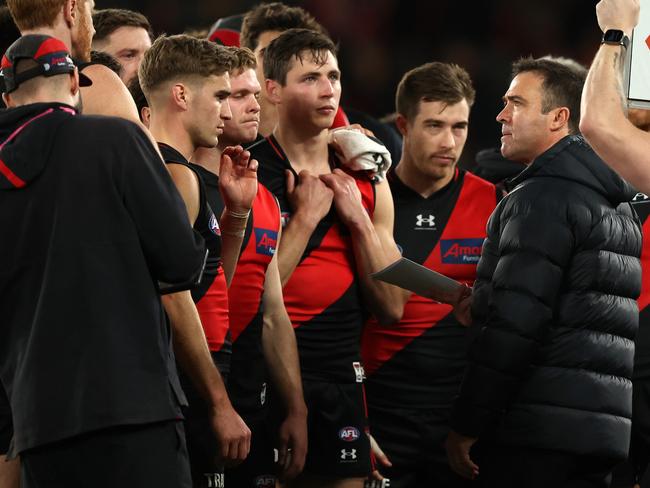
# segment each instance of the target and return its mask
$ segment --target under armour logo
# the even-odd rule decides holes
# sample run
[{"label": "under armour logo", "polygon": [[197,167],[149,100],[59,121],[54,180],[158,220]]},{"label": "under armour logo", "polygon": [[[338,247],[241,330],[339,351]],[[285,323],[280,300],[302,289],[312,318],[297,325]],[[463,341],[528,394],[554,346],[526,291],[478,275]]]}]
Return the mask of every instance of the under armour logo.
[{"label": "under armour logo", "polygon": [[435,227],[435,216],[433,215],[429,215],[428,218],[424,218],[423,214],[419,214],[416,218],[417,218],[416,224],[418,227],[422,227],[424,223],[428,224],[428,227]]},{"label": "under armour logo", "polygon": [[224,477],[223,473],[203,473],[206,478],[208,488],[224,488]]},{"label": "under armour logo", "polygon": [[341,457],[339,457],[343,460],[347,460],[351,459],[352,460],[356,460],[357,458],[357,450],[355,449],[348,450],[344,449],[341,449]]}]

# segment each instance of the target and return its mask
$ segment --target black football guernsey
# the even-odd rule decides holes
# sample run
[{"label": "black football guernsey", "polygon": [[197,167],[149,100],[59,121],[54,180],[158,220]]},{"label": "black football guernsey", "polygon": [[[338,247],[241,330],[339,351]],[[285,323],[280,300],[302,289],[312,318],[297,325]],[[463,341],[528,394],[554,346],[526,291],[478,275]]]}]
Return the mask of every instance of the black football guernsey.
[{"label": "black football guernsey", "polygon": [[203,275],[200,283],[191,290],[192,297],[196,305],[212,356],[222,373],[228,373],[231,354],[231,341],[229,335],[229,313],[227,285],[222,266],[221,253],[221,234],[217,220],[208,202],[206,188],[202,176],[196,169],[195,165],[190,164],[183,155],[169,145],[158,143],[164,160],[168,164],[180,164],[189,168],[197,175],[200,189],[200,204],[199,213],[193,227],[204,238],[208,255]]},{"label": "black football guernsey", "polygon": [[[362,338],[362,355],[367,376],[366,387],[370,406],[392,406],[397,402],[404,407],[423,408],[449,405],[460,383],[465,365],[465,343],[466,329],[454,319],[451,306],[413,294],[406,303],[402,319],[398,324],[382,326],[372,317],[367,321]],[[455,176],[449,184],[426,199],[402,183],[394,172],[388,174],[395,207],[395,240],[405,257],[458,281],[471,286],[475,280],[476,268],[486,234],[486,223],[497,202],[497,193],[494,185],[462,170],[456,170]]]},{"label": "black football guernsey", "polygon": [[[248,220],[240,254],[232,281],[228,291],[230,311],[230,332],[232,339],[232,353],[228,386],[229,397],[235,408],[240,414],[252,413],[260,409],[266,402],[267,371],[262,346],[263,310],[262,299],[267,269],[276,251],[278,235],[280,228],[280,211],[275,197],[259,182],[257,193],[252,205],[251,214]],[[225,206],[219,190],[219,180],[217,175],[199,165],[192,165],[203,177],[210,206],[220,215]]]},{"label": "black football guernsey", "polygon": [[[362,382],[362,373],[360,359],[360,334],[365,319],[349,230],[339,219],[333,204],[330,212],[319,223],[310,238],[299,263],[283,289],[285,305],[295,330],[303,379],[342,382]],[[279,200],[283,225],[291,219],[291,208],[287,199],[285,170],[293,170],[288,159],[275,138],[271,136],[248,148],[254,158],[261,162],[258,172],[259,179]],[[353,176],[361,193],[363,206],[372,218],[375,205],[374,185],[365,174],[356,172]],[[330,162],[333,167],[337,164],[336,157],[331,153]]]}]

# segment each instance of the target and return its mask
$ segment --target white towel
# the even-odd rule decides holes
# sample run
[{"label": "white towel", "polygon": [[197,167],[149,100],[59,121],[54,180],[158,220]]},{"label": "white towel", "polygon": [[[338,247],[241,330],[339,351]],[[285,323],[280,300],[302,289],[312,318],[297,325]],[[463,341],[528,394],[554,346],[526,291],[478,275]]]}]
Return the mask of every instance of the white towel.
[{"label": "white towel", "polygon": [[392,163],[390,153],[382,143],[377,139],[366,135],[357,129],[341,128],[330,131],[328,142],[334,148],[342,163],[345,167],[355,171],[369,171],[374,181],[380,182],[385,178],[386,174]]}]

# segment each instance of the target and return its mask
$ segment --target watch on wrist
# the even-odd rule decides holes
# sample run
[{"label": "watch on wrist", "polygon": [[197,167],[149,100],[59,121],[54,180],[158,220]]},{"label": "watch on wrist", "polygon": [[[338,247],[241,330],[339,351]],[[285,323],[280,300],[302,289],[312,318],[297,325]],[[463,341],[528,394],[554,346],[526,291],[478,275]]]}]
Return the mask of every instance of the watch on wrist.
[{"label": "watch on wrist", "polygon": [[603,34],[601,42],[603,44],[620,45],[627,49],[629,45],[629,37],[625,35],[622,30],[614,29],[609,29]]}]

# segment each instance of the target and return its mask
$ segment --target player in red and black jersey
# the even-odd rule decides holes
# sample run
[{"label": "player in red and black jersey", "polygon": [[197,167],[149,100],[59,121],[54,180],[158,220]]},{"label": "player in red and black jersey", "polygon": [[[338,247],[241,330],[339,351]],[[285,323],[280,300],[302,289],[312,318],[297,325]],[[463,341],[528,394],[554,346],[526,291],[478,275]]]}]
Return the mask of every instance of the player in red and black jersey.
[{"label": "player in red and black jersey", "polygon": [[[150,128],[160,147],[172,177],[186,205],[189,217],[196,231],[204,237],[208,251],[206,270],[200,284],[192,290],[192,298],[186,293],[166,295],[166,308],[171,320],[201,320],[211,352],[222,373],[226,373],[229,356],[228,331],[228,308],[226,282],[232,275],[251,204],[256,192],[256,163],[241,147],[231,148],[222,155],[220,176],[225,207],[221,220],[222,232],[208,203],[205,186],[200,176],[188,161],[198,147],[215,147],[225,119],[231,117],[227,99],[230,94],[229,73],[234,58],[229,51],[208,41],[186,36],[160,37],[145,56],[140,69],[140,80],[151,109]],[[250,431],[231,405],[221,376],[214,370],[214,391],[210,392],[208,403],[202,400],[206,393],[193,390],[191,374],[184,387],[191,403],[186,413],[187,436],[194,487],[223,486],[223,474],[220,460],[242,461],[249,452]],[[211,433],[210,424],[214,427],[216,438]]]},{"label": "player in red and black jersey", "polygon": [[370,473],[370,463],[362,385],[363,380],[359,344],[364,315],[362,299],[382,321],[394,320],[398,313],[393,308],[398,290],[370,279],[369,274],[386,266],[399,255],[392,237],[393,211],[390,190],[385,181],[375,185],[366,174],[350,174],[340,168],[340,162],[329,149],[327,142],[328,131],[338,107],[341,91],[339,70],[333,42],[322,34],[304,29],[292,29],[285,32],[269,44],[264,53],[264,67],[268,97],[277,106],[279,123],[273,135],[251,147],[250,152],[263,163],[260,167],[260,180],[278,197],[283,217],[283,233],[278,253],[278,265],[284,288],[284,301],[296,333],[308,418],[309,447],[304,472],[291,486],[362,486],[364,477]]},{"label": "player in red and black jersey", "polygon": [[[282,289],[277,266],[276,250],[281,230],[280,210],[275,197],[259,182],[257,194],[253,202],[233,280],[229,288],[230,327],[233,343],[230,372],[227,385],[230,398],[234,406],[251,430],[251,451],[245,462],[235,468],[226,470],[225,479],[228,487],[243,487],[260,488],[275,485],[274,446],[278,446],[281,476],[286,479],[295,477],[302,469],[306,452],[306,409],[304,403],[294,333],[282,300]],[[230,73],[231,94],[229,98],[231,118],[224,120],[224,131],[216,148],[201,148],[194,154],[195,168],[205,182],[208,200],[215,212],[220,213],[224,206],[219,187],[220,155],[228,146],[250,143],[256,139],[260,115],[259,94],[261,89],[255,73],[256,60],[252,52],[245,48],[232,48],[236,61]],[[273,384],[286,411],[279,433],[270,428],[267,407],[267,365]],[[291,449],[291,455],[287,457],[287,449]]]},{"label": "player in red and black jersey", "polygon": [[[457,65],[430,62],[405,74],[397,89],[397,125],[405,140],[400,164],[388,175],[395,206],[395,239],[405,257],[469,286],[473,284],[489,217],[497,204],[497,191],[494,185],[456,167],[467,137],[469,114],[475,95],[469,75]],[[367,393],[371,433],[390,460],[392,467],[381,467],[381,473],[390,479],[390,486],[398,488],[432,486],[457,487],[467,483],[448,467],[443,443],[448,433],[448,414],[464,371],[466,329],[454,317],[451,306],[403,291],[401,299],[405,302],[403,315],[397,324],[381,325],[373,317],[368,321],[363,333],[362,354],[367,376]]]}]

